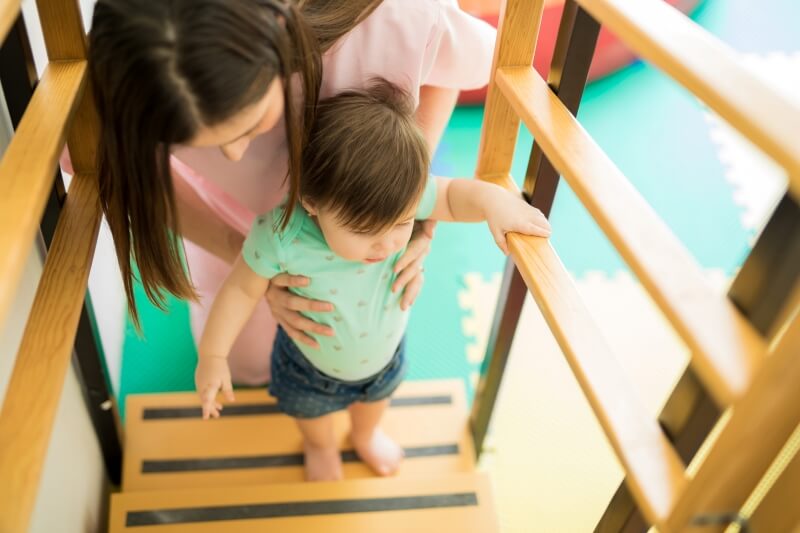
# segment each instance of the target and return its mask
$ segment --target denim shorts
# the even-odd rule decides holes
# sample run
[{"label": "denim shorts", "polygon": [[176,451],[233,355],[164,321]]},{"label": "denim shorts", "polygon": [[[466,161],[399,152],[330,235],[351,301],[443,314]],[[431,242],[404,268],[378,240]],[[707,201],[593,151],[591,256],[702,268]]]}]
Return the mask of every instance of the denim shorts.
[{"label": "denim shorts", "polygon": [[344,409],[356,402],[375,402],[389,397],[404,379],[407,366],[403,338],[391,360],[384,369],[374,375],[362,380],[352,382],[339,380],[325,374],[312,365],[282,328],[278,327],[271,358],[271,370],[272,380],[268,386],[270,394],[278,399],[278,408],[287,415],[297,418],[314,418]]}]

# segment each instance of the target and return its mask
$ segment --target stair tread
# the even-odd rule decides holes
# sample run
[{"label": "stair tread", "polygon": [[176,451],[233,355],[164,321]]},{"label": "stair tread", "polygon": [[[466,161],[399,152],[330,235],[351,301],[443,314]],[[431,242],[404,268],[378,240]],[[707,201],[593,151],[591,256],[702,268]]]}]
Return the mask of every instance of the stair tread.
[{"label": "stair tread", "polygon": [[114,533],[129,531],[146,531],[148,526],[168,533],[225,531],[232,533],[241,533],[257,531],[290,532],[324,531],[330,533],[433,531],[486,532],[498,531],[495,509],[487,477],[483,473],[451,473],[431,479],[399,477],[343,480],[338,482],[300,482],[226,488],[209,488],[119,493],[112,496],[109,532]]},{"label": "stair tread", "polygon": [[[275,411],[275,400],[263,390],[237,391],[237,402],[228,406],[219,420],[200,420],[196,396],[193,392],[128,396],[127,408],[126,449],[122,489],[128,491],[207,486],[235,486],[303,480],[301,437],[293,420]],[[474,453],[467,423],[468,417],[464,388],[462,380],[408,381],[400,386],[382,424],[383,429],[406,449],[407,457],[398,473],[399,477],[451,472],[468,472],[474,468]],[[357,461],[347,442],[348,421],[346,413],[338,413],[336,426],[344,456],[344,474],[347,479],[374,476],[368,467]]]}]

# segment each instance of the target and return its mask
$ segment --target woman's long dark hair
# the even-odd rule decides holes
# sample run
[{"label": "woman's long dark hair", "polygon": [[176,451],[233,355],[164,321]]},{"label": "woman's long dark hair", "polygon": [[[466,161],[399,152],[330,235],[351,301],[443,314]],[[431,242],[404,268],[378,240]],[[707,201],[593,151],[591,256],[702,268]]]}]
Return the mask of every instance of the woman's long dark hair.
[{"label": "woman's long dark hair", "polygon": [[[276,76],[284,80],[286,134],[289,147],[289,206],[297,200],[302,148],[308,127],[313,123],[321,79],[320,43],[326,48],[371,12],[381,0],[360,0],[351,3],[326,0],[307,0],[301,4],[311,19],[319,21],[325,40],[321,42],[294,0],[99,0],[95,7],[90,38],[90,69],[91,81],[101,123],[101,140],[98,149],[100,199],[113,236],[132,319],[138,326],[131,259],[135,260],[147,298],[163,307],[165,291],[181,298],[195,298],[195,292],[182,263],[182,246],[169,160],[171,145],[189,142],[201,127],[218,125],[261,99]],[[289,84],[299,74],[304,103],[296,108]]]}]

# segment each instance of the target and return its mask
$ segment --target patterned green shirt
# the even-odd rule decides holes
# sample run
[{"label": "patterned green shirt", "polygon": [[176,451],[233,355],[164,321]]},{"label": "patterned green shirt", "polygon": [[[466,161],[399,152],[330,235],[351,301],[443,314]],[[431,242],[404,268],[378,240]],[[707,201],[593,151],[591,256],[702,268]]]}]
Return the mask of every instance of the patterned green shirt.
[{"label": "patterned green shirt", "polygon": [[[300,350],[314,366],[327,375],[346,381],[356,381],[375,375],[385,367],[391,359],[404,333],[409,313],[400,309],[401,292],[392,293],[391,288],[394,278],[393,267],[401,255],[402,251],[379,263],[368,264],[345,260],[335,255],[328,246],[319,227],[299,204],[284,230],[276,230],[283,209],[278,208],[257,218],[243,246],[243,259],[254,272],[266,278],[282,273],[307,276],[311,281],[307,287],[290,288],[292,292],[303,297],[332,302],[336,309],[328,313],[307,312],[303,314],[314,321],[332,327],[334,337],[311,335],[319,342],[320,348],[316,349],[303,344],[297,344]],[[430,178],[416,212],[416,219],[424,219],[430,216],[436,202],[436,179]]]}]

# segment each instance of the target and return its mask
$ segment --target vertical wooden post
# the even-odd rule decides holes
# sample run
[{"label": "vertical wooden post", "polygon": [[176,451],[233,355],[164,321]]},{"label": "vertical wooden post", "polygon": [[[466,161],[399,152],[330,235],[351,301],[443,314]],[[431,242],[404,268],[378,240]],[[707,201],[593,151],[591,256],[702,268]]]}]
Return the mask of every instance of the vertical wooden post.
[{"label": "vertical wooden post", "polygon": [[[527,290],[524,281],[511,260],[507,264],[473,407],[471,419],[476,452],[480,453],[487,432]],[[568,0],[565,5],[549,79],[550,86],[573,114],[577,113],[597,39],[600,26],[572,0]],[[501,25],[500,42],[495,51],[495,61],[490,89],[494,95],[493,100],[487,100],[487,123],[483,130],[478,175],[497,178],[509,174],[520,120],[494,84],[494,73],[500,61],[509,62],[498,66],[518,66],[520,62],[529,66],[534,50],[522,47],[520,43],[505,55],[501,48],[504,42],[504,32],[517,30]],[[548,217],[552,206],[559,176],[535,142],[532,149],[524,191],[527,199]],[[499,141],[490,145],[489,138],[493,126],[503,135],[513,135],[510,148]],[[527,36],[534,45],[537,35],[526,26]],[[504,123],[494,116],[507,112]],[[492,150],[495,157],[490,158],[485,153]],[[529,54],[530,60],[524,63]]]},{"label": "vertical wooden post", "polygon": [[520,120],[495,83],[496,69],[504,67],[527,67],[532,64],[535,48],[546,0],[505,0],[502,5],[499,19],[497,39],[486,101],[484,123],[481,134],[477,172],[479,178],[504,177],[509,174],[519,129]]},{"label": "vertical wooden post", "polygon": [[[476,174],[479,179],[503,179],[510,173],[520,122],[519,118],[496,85],[495,78],[498,68],[509,66],[531,66],[546,0],[507,0],[502,3],[498,27],[498,33],[485,107],[484,125],[482,129]],[[507,261],[502,288],[473,405],[471,424],[476,454],[480,456],[498,393],[514,333],[516,329],[526,291],[524,282],[512,262]]]}]

